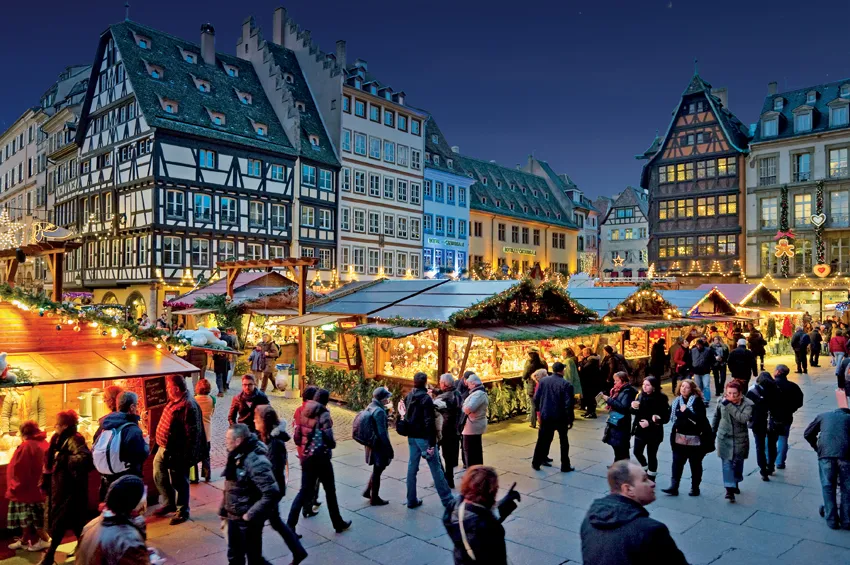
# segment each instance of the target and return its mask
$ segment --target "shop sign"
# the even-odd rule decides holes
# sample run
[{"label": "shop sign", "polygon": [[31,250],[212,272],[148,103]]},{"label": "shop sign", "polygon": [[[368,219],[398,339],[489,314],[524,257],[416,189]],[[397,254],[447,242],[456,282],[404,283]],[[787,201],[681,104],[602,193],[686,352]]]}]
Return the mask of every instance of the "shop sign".
[{"label": "shop sign", "polygon": [[467,245],[463,242],[452,240],[447,239],[443,240],[436,238],[429,237],[427,240],[427,244],[442,245],[449,247],[458,247],[462,248]]},{"label": "shop sign", "polygon": [[165,376],[145,379],[143,383],[145,409],[166,404],[168,400],[166,389],[166,380]]},{"label": "shop sign", "polygon": [[532,249],[528,249],[512,247],[507,247],[503,247],[503,253],[509,253],[523,255],[527,255],[536,256],[536,250]]},{"label": "shop sign", "polygon": [[465,247],[465,244],[462,242],[450,240],[446,240],[444,245],[451,247]]}]

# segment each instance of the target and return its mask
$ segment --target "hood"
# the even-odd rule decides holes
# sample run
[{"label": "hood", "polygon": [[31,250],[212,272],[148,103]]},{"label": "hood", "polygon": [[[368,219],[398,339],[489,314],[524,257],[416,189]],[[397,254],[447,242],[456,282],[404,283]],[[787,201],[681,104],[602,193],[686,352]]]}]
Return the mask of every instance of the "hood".
[{"label": "hood", "polygon": [[46,441],[46,439],[47,435],[45,431],[40,431],[29,438],[28,437],[28,441],[38,441],[36,442]]},{"label": "hood", "polygon": [[605,530],[612,530],[623,526],[639,518],[649,516],[647,510],[640,504],[620,495],[610,494],[594,501],[588,511],[588,520],[594,528]]},{"label": "hood", "polygon": [[130,422],[138,423],[140,419],[139,415],[134,415],[118,411],[105,415],[100,423],[101,428],[105,430],[115,429],[124,424]]},{"label": "hood", "polygon": [[287,435],[288,437],[287,430],[287,421],[281,421],[279,425],[269,434],[272,438],[280,435]]},{"label": "hood", "polygon": [[303,417],[313,419],[318,418],[327,408],[318,402],[314,400],[308,400],[304,405],[301,413]]}]

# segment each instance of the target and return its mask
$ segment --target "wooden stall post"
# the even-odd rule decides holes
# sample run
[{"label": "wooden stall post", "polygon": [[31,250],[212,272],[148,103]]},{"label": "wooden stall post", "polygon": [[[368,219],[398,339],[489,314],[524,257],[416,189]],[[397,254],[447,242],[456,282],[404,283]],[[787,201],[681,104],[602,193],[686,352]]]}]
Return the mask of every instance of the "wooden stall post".
[{"label": "wooden stall post", "polygon": [[54,253],[56,252],[45,255],[51,272],[53,281],[52,286],[51,300],[55,302],[61,302],[63,293],[64,271],[64,252]]},{"label": "wooden stall post", "polygon": [[14,288],[15,284],[15,279],[18,267],[18,262],[16,258],[8,258],[5,264],[5,269],[4,280],[10,287]]},{"label": "wooden stall post", "polygon": [[[302,265],[294,269],[298,280],[298,308],[299,316],[306,315],[306,290],[308,270],[307,265]],[[305,343],[305,330],[302,324],[299,328],[299,390],[304,390],[305,384],[307,357],[307,349]]]},{"label": "wooden stall post", "polygon": [[438,332],[438,376],[447,372],[448,368],[448,330],[439,327]]},{"label": "wooden stall post", "polygon": [[466,365],[468,360],[469,352],[473,341],[473,337],[471,334],[468,338],[463,357],[459,369],[459,373],[458,377],[461,378],[466,370]]}]

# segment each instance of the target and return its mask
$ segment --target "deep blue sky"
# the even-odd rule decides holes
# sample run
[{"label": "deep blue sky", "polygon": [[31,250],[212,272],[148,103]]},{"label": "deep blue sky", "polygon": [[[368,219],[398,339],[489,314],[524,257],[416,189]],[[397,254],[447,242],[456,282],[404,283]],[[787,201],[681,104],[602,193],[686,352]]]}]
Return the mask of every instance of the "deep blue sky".
[{"label": "deep blue sky", "polygon": [[[407,92],[409,103],[431,110],[451,144],[460,146],[463,153],[512,166],[525,160],[530,152],[568,174],[592,197],[619,192],[626,184],[638,184],[641,163],[632,157],[647,147],[657,129],[665,131],[678,98],[692,75],[694,58],[699,58],[699,72],[711,85],[729,87],[730,109],[746,124],[757,120],[769,81],[778,81],[782,90],[850,77],[850,45],[847,41],[846,8],[833,1],[747,0],[700,2],[693,0],[597,0],[585,2],[464,0],[417,2],[390,0],[303,0],[286,4],[290,16],[307,29],[326,51],[333,51],[336,39],[348,40],[348,62],[361,57],[382,81]],[[6,2],[0,22],[0,46],[3,68],[0,84],[0,130],[5,129],[30,105],[34,105],[65,65],[92,62],[100,32],[124,16],[123,0],[41,0],[35,4]],[[243,18],[253,14],[269,39],[272,13],[281,0],[131,0],[131,19],[197,42],[200,24],[209,21],[217,28],[217,50],[233,54]]]}]

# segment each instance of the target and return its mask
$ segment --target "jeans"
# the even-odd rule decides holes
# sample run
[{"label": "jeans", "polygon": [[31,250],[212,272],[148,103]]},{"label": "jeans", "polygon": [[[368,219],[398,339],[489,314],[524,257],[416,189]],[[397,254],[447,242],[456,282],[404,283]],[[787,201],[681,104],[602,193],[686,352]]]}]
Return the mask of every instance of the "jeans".
[{"label": "jeans", "polygon": [[454,488],[454,469],[457,467],[460,448],[460,438],[456,435],[444,435],[440,444],[443,459],[445,475],[450,488]]},{"label": "jeans", "polygon": [[[824,502],[824,516],[829,525],[850,528],[850,460],[843,460],[835,458],[820,458],[818,464]],[[839,488],[841,492],[839,509],[836,506],[836,488]]]},{"label": "jeans", "polygon": [[790,433],[791,424],[785,424],[777,422],[773,422],[771,428],[768,433],[768,448],[771,449],[772,443],[777,454],[774,461],[776,466],[784,466],[786,461],[788,449],[788,437]]},{"label": "jeans", "polygon": [[805,350],[799,350],[795,352],[796,369],[798,373],[807,373],[807,361],[808,363],[807,355]]},{"label": "jeans", "polygon": [[269,524],[281,537],[294,558],[306,558],[307,554],[296,534],[282,521],[278,507],[276,504],[273,510],[268,517]]},{"label": "jeans", "polygon": [[[416,479],[420,463],[420,458],[424,458],[428,465],[438,494],[443,505],[447,508],[453,499],[451,491],[447,483],[439,458],[439,452],[436,445],[429,456],[427,452],[429,448],[428,441],[422,438],[408,438],[409,454],[409,459],[406,482],[407,486],[407,501],[409,506],[417,503],[416,487]],[[470,466],[476,463],[470,462]]]},{"label": "jeans", "polygon": [[728,460],[722,459],[722,474],[724,487],[731,488],[737,488],[739,483],[743,481],[743,472],[744,460]]},{"label": "jeans", "polygon": [[[838,368],[841,364],[846,353],[842,352],[835,352],[833,353],[834,357],[834,365]],[[836,369],[836,373],[837,371],[839,369]]]},{"label": "jeans", "polygon": [[[635,436],[634,441],[633,452],[637,461],[651,473],[656,474],[658,466],[657,453],[659,448],[660,442],[654,441],[648,442],[642,438]],[[644,448],[646,448],[646,457],[644,457]]]},{"label": "jeans", "polygon": [[211,461],[210,457],[211,449],[211,442],[207,441],[206,451],[200,463],[201,468],[199,475],[198,470],[198,465],[194,465],[194,470],[195,482],[203,478],[207,481],[211,480]]},{"label": "jeans", "polygon": [[713,372],[715,385],[715,392],[718,397],[723,395],[727,372],[727,365],[722,365],[717,367],[713,368]]},{"label": "jeans", "polygon": [[247,557],[248,565],[263,565],[267,563],[262,554],[262,533],[264,522],[257,521],[249,522],[239,519],[232,519],[227,521],[227,553],[228,565],[244,565]]},{"label": "jeans", "polygon": [[704,399],[706,406],[710,402],[711,396],[711,374],[705,374],[701,375],[695,374],[693,378],[695,382],[700,388],[703,393]]},{"label": "jeans", "polygon": [[483,454],[482,435],[463,435],[462,442],[463,453],[465,457],[464,461],[467,467],[470,467],[474,465],[483,465]]},{"label": "jeans", "polygon": [[550,447],[556,431],[558,432],[561,455],[561,468],[566,469],[570,467],[568,431],[568,422],[565,420],[542,420],[541,418],[537,441],[532,460],[532,465],[538,467],[547,460]]},{"label": "jeans", "polygon": [[533,395],[529,395],[529,421],[532,427],[537,427],[537,412],[534,405],[533,399]]},{"label": "jeans", "polygon": [[190,498],[189,493],[189,470],[188,465],[168,462],[165,448],[160,448],[156,453],[153,464],[154,481],[157,488],[164,501],[163,506],[176,508],[179,514],[188,514]]},{"label": "jeans", "polygon": [[311,504],[315,499],[315,493],[318,479],[325,491],[327,507],[332,524],[334,528],[342,527],[344,522],[341,516],[336,495],[333,467],[329,456],[317,455],[305,459],[302,463],[301,487],[291,506],[287,521],[287,525],[294,531],[299,519],[299,514],[305,506]]},{"label": "jeans", "polygon": [[775,465],[775,461],[777,457],[777,450],[776,443],[768,440],[767,432],[754,432],[754,444],[758,466],[762,475],[766,475],[773,471]]},{"label": "jeans", "polygon": [[817,367],[819,362],[820,350],[812,350],[810,354],[809,364],[813,367]]},{"label": "jeans", "polygon": [[699,488],[703,472],[702,462],[705,454],[702,446],[688,446],[674,445],[672,449],[673,460],[672,463],[672,480],[677,487],[684,471],[685,462],[689,462],[691,473],[692,488]]},{"label": "jeans", "polygon": [[217,391],[220,393],[224,393],[227,388],[227,373],[216,372],[215,377],[216,375],[216,381]]},{"label": "jeans", "polygon": [[758,357],[760,364],[759,366],[762,371],[764,370],[764,363],[765,355],[763,354],[755,356]]}]

